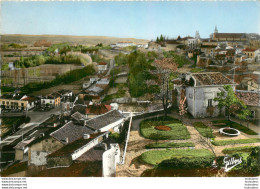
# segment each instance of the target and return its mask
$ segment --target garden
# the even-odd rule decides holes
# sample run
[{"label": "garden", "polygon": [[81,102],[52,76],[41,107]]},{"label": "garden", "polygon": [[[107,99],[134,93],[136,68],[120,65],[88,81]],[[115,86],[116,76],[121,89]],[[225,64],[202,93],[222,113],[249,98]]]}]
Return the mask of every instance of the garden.
[{"label": "garden", "polygon": [[249,135],[257,135],[259,134],[249,128],[235,122],[227,120],[215,120],[217,121],[212,121],[212,125],[216,127],[222,128],[225,127],[229,127],[239,130],[241,132],[243,132]]},{"label": "garden", "polygon": [[214,138],[213,131],[212,129],[201,122],[197,122],[193,123],[193,125],[196,129],[203,137],[210,138]]},{"label": "garden", "polygon": [[160,163],[165,160],[175,159],[179,159],[180,160],[184,158],[188,158],[187,161],[192,161],[191,159],[193,159],[193,161],[197,161],[207,160],[207,162],[212,162],[214,158],[214,154],[208,150],[202,149],[168,149],[166,150],[152,150],[145,152],[140,156],[140,160],[148,164],[156,165]]},{"label": "garden", "polygon": [[189,139],[190,135],[185,125],[183,125],[181,121],[172,117],[166,116],[167,117],[163,116],[144,120],[140,123],[140,132],[143,137],[146,138],[154,140],[182,140]]}]

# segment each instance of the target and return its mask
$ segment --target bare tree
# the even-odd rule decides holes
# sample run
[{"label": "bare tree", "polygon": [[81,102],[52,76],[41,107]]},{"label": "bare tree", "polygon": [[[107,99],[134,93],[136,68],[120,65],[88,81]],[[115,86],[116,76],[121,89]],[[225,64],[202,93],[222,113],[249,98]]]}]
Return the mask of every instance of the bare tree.
[{"label": "bare tree", "polygon": [[172,58],[162,58],[164,59],[159,59],[155,61],[155,65],[157,69],[158,77],[158,83],[160,87],[160,92],[157,96],[161,99],[164,111],[164,116],[167,116],[167,108],[168,108],[171,97],[170,96],[171,93],[170,92],[169,81],[171,72],[175,71],[177,70],[177,66],[174,62]]}]

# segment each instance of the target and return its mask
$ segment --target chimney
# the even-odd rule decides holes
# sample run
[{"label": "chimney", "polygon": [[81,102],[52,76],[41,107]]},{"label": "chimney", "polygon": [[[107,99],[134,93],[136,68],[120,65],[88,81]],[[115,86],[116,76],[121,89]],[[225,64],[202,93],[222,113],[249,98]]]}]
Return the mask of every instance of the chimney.
[{"label": "chimney", "polygon": [[83,137],[85,139],[89,139],[90,137],[90,135],[88,134],[84,134]]}]

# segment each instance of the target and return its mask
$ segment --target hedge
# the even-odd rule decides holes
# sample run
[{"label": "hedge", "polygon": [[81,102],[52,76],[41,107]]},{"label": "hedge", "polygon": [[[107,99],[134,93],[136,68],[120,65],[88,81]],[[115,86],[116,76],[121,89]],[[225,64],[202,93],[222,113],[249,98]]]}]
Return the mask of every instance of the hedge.
[{"label": "hedge", "polygon": [[213,131],[212,129],[201,122],[197,122],[193,123],[193,125],[196,129],[203,137],[210,138],[214,138]]},{"label": "hedge", "polygon": [[222,146],[236,144],[242,144],[255,143],[259,143],[260,141],[260,139],[258,138],[253,138],[251,139],[245,139],[229,140],[216,140],[218,141],[213,140],[212,143],[213,144],[216,146]]},{"label": "hedge", "polygon": [[233,154],[239,152],[252,152],[252,150],[254,150],[256,148],[260,149],[260,148],[259,146],[255,147],[257,146],[242,146],[242,147],[226,148],[222,150],[222,153],[227,154]]},{"label": "hedge", "polygon": [[192,149],[171,149],[169,150],[152,150],[145,152],[140,156],[140,160],[144,162],[149,164],[156,165],[162,162],[162,161],[171,159],[176,158],[180,159],[185,158],[212,158],[214,157],[213,153],[205,149],[196,149],[198,150]]},{"label": "hedge", "polygon": [[165,142],[167,143],[154,143],[148,144],[144,147],[147,149],[160,148],[175,148],[190,147],[194,147],[195,145],[193,143],[189,142],[182,143],[168,142],[169,143]]},{"label": "hedge", "polygon": [[211,166],[213,162],[214,158],[214,156],[206,156],[204,157],[189,157],[175,158],[167,160],[162,161],[158,166],[160,168],[166,168],[185,169],[202,168],[206,168]]}]

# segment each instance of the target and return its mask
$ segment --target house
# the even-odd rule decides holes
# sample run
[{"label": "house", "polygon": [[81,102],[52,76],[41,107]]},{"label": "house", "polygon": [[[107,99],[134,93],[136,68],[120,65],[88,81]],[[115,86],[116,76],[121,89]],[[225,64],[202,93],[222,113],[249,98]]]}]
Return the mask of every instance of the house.
[{"label": "house", "polygon": [[243,88],[249,91],[260,91],[260,87],[257,81],[258,80],[251,77],[244,77],[240,83],[242,88]]},{"label": "house", "polygon": [[196,64],[199,68],[200,67],[204,68],[209,66],[211,62],[211,59],[207,57],[206,58],[204,54],[200,55],[197,55],[197,60]]},{"label": "house", "polygon": [[47,161],[46,156],[59,149],[81,138],[86,134],[92,134],[93,132],[92,130],[82,125],[79,125],[70,121],[68,122],[62,126],[52,128],[46,132],[42,136],[31,142],[28,146],[28,164],[30,165],[39,166],[43,166],[47,164]]},{"label": "house", "polygon": [[214,57],[215,51],[217,46],[215,45],[201,45],[201,52],[205,53],[206,56],[210,57]]},{"label": "house", "polygon": [[111,110],[111,106],[110,105],[98,104],[91,104],[93,105],[88,105],[86,108],[86,114],[88,119],[90,119],[102,114],[109,112]]},{"label": "house", "polygon": [[95,146],[99,144],[108,137],[109,132],[100,132],[102,133],[88,134],[87,134],[83,136],[79,139],[67,145],[52,153],[47,156],[47,164],[48,168],[59,167],[67,167],[71,165],[74,160],[75,160],[91,149]]},{"label": "house", "polygon": [[243,54],[247,55],[248,58],[253,59],[257,59],[258,60],[259,49],[246,48],[242,51],[243,53]]},{"label": "house", "polygon": [[116,47],[122,48],[125,47],[132,46],[136,46],[136,44],[132,42],[128,41],[124,42],[118,42],[116,43]]},{"label": "house", "polygon": [[60,96],[62,101],[70,100],[71,101],[72,100],[73,92],[71,90],[63,89],[57,92],[61,95]]},{"label": "house", "polygon": [[41,106],[45,107],[48,106],[54,108],[55,106],[55,108],[59,106],[60,106],[61,100],[61,95],[59,93],[55,92],[56,93],[53,93],[49,95],[45,96],[41,98]]},{"label": "house", "polygon": [[195,49],[197,47],[198,41],[198,40],[194,38],[190,38],[190,40],[189,38],[187,44],[190,49]]},{"label": "house", "polygon": [[219,72],[204,72],[200,73],[188,73],[183,76],[183,84],[175,86],[178,94],[177,102],[179,102],[183,92],[186,97],[187,101],[188,112],[195,118],[207,117],[211,116],[213,117],[217,116],[221,113],[217,107],[217,102],[213,101],[214,98],[217,97],[217,93],[219,93],[221,88],[225,85],[231,85],[234,89],[237,84],[232,81],[221,73]]},{"label": "house", "polygon": [[14,94],[12,95],[4,94],[6,95],[2,95],[0,99],[1,108],[5,109],[9,109],[24,110],[29,110],[35,107],[38,101],[39,100],[35,97],[27,96],[26,95],[22,96],[18,94]]},{"label": "house", "polygon": [[244,33],[221,33],[215,32],[213,35],[212,39],[218,41],[247,41],[246,34]]},{"label": "house", "polygon": [[112,110],[104,114],[97,116],[96,117],[89,120],[85,121],[85,126],[89,128],[94,131],[96,131],[103,132],[108,131],[111,129],[115,131],[116,132],[120,133],[125,119],[124,115],[119,111],[117,110]]},{"label": "house", "polygon": [[258,91],[252,91],[240,90],[236,90],[235,93],[238,98],[246,104],[248,108],[251,112],[251,114],[250,118],[253,120],[259,120],[260,118],[260,92]]},{"label": "house", "polygon": [[98,70],[100,73],[105,72],[108,68],[108,64],[105,62],[102,62],[98,63]]}]

